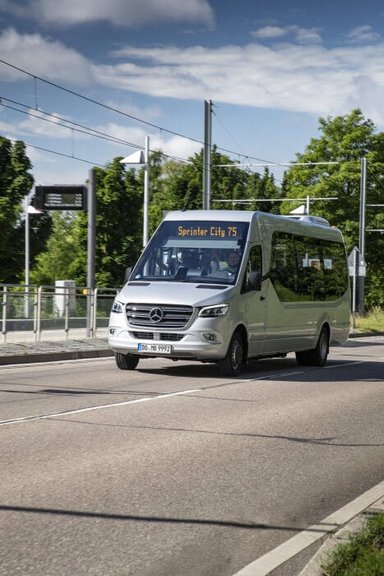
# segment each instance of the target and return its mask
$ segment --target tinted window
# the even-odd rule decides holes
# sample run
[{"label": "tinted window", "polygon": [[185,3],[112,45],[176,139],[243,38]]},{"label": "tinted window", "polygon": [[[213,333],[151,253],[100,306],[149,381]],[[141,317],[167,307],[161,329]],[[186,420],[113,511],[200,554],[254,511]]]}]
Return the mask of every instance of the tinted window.
[{"label": "tinted window", "polygon": [[295,301],[314,301],[335,300],[346,292],[348,285],[348,276],[344,244],[337,242],[333,242],[321,239],[277,232],[273,234],[270,276],[279,299],[286,302]]}]

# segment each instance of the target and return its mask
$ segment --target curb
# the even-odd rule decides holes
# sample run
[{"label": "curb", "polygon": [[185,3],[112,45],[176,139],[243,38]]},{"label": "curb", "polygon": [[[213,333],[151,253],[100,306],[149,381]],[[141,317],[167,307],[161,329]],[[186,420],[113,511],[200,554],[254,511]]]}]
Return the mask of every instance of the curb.
[{"label": "curb", "polygon": [[297,576],[324,576],[324,572],[322,569],[322,564],[333,550],[340,545],[347,544],[352,536],[358,533],[363,529],[366,522],[370,517],[384,513],[384,496],[383,496],[365,510],[356,516],[344,526],[334,533],[329,535],[318,551],[304,568]]},{"label": "curb", "polygon": [[367,337],[382,336],[384,335],[384,333],[382,332],[362,332],[354,331],[356,332],[352,332],[349,334],[349,338]]},{"label": "curb", "polygon": [[54,352],[36,352],[36,353],[29,351],[24,354],[4,356],[0,358],[0,365],[34,363],[65,360],[74,360],[91,358],[108,357],[114,356],[114,353],[108,349],[99,349],[95,350],[78,350]]}]

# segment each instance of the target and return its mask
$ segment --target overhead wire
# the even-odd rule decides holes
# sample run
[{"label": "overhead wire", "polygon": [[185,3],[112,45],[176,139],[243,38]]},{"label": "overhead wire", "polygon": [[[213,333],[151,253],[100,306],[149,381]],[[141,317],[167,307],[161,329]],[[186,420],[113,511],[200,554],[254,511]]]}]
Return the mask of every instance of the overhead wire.
[{"label": "overhead wire", "polygon": [[[0,96],[0,105],[8,109],[37,119],[38,120],[43,121],[71,130],[72,134],[76,132],[91,136],[118,144],[121,144],[135,148],[141,148],[141,145],[116,137],[112,135],[67,119],[57,114],[52,114],[41,109],[35,110],[41,114],[39,114],[32,112],[30,106],[24,104],[5,97]],[[165,157],[182,162],[186,162],[186,160],[169,154],[162,153]],[[28,110],[21,110],[13,106],[4,103],[5,100]]]},{"label": "overhead wire", "polygon": [[[86,101],[120,115],[155,129],[159,131],[186,139],[204,146],[204,142],[200,140],[173,130],[163,127],[128,113],[84,95],[54,82],[41,77],[25,70],[0,58],[0,63],[1,63],[19,72],[28,76],[34,80],[35,104],[37,109],[37,80],[85,101]],[[237,156],[240,153],[217,146],[217,149],[229,154]],[[246,155],[246,157],[252,160],[261,160],[250,155]],[[134,146],[137,148],[142,148],[142,146]]]}]

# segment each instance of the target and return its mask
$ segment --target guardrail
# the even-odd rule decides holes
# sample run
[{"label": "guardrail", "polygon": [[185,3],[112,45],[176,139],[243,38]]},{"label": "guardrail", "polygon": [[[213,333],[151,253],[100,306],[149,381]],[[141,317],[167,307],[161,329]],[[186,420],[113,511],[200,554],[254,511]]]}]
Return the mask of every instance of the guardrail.
[{"label": "guardrail", "polygon": [[119,289],[113,288],[99,288],[91,289],[87,287],[80,288],[73,285],[60,287],[56,286],[45,286],[0,284],[0,299],[2,304],[1,327],[1,332],[3,344],[9,337],[20,339],[28,335],[36,341],[41,341],[46,335],[66,338],[84,336],[90,338],[96,338],[101,329],[106,330],[110,311],[113,300]]}]

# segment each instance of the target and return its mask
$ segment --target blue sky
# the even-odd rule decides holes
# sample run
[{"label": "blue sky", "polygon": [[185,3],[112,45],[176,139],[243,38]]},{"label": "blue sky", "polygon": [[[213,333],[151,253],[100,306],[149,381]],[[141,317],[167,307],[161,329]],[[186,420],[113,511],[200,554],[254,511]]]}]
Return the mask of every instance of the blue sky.
[{"label": "blue sky", "polygon": [[[148,135],[151,150],[160,149],[171,157],[186,158],[201,148],[204,131],[204,100],[212,100],[214,113],[212,123],[213,142],[235,160],[257,164],[269,162],[278,164],[295,160],[296,154],[303,152],[310,139],[318,137],[318,119],[349,113],[354,108],[360,107],[366,117],[372,119],[380,132],[384,129],[384,3],[380,0],[366,0],[360,4],[347,0],[169,0],[0,0],[0,134],[13,140],[20,139],[27,143],[36,184],[83,184],[92,165],[104,165],[117,156],[126,156],[143,146]],[[270,166],[278,181],[283,169]]]}]

